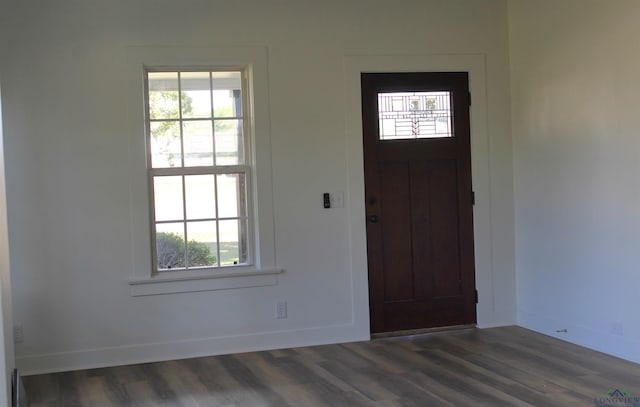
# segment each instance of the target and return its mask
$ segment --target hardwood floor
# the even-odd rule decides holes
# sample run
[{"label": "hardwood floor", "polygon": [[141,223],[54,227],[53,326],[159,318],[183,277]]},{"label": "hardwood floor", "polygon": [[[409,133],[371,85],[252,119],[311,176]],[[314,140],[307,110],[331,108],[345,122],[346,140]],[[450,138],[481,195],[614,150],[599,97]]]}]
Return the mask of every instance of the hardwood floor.
[{"label": "hardwood floor", "polygon": [[517,327],[481,329],[476,329],[354,343],[229,355],[24,377],[24,383],[32,406],[182,406],[186,407],[217,406],[506,406],[592,406],[607,390],[620,389],[640,396],[640,365],[615,358]]}]

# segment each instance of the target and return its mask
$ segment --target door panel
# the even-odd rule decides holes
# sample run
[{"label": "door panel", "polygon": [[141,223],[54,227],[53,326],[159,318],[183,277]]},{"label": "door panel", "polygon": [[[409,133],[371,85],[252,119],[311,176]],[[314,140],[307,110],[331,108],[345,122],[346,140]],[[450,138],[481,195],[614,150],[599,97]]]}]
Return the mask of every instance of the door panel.
[{"label": "door panel", "polygon": [[362,79],[363,124],[367,221],[367,244],[369,268],[370,306],[372,333],[476,323],[474,273],[468,75],[464,73],[400,73],[396,74],[364,73]]},{"label": "door panel", "polygon": [[435,160],[429,162],[429,190],[438,192],[430,194],[429,207],[431,214],[430,228],[428,232],[431,238],[432,260],[432,271],[433,291],[431,295],[435,298],[461,295],[459,253],[459,236],[457,216],[459,210],[457,199],[457,166],[455,160]]},{"label": "door panel", "polygon": [[386,198],[381,208],[380,215],[385,242],[383,249],[383,269],[387,271],[384,275],[384,301],[398,301],[414,299],[413,286],[413,274],[411,236],[405,232],[411,225],[411,215],[409,173],[407,162],[401,163],[392,162],[381,165],[380,172],[382,195]]}]

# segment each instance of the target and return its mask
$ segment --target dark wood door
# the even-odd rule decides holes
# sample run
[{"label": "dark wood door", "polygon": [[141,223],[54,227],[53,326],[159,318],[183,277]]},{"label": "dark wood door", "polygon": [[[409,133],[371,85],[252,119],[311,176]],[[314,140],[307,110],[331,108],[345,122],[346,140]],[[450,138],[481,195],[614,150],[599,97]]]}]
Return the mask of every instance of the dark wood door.
[{"label": "dark wood door", "polygon": [[468,74],[463,72],[442,73],[362,73],[362,98],[369,281],[371,330],[376,333],[476,323],[476,303],[473,238],[470,132],[470,96],[468,88]]}]

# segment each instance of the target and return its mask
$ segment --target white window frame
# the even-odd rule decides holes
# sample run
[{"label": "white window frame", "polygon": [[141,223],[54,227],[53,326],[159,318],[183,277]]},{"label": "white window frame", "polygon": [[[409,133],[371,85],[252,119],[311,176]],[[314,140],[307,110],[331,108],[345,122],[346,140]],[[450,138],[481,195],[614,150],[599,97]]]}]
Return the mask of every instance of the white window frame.
[{"label": "white window frame", "polygon": [[[215,254],[218,264],[214,266],[193,268],[199,271],[215,273],[224,268],[239,268],[253,266],[253,254],[254,250],[253,227],[252,193],[251,126],[250,126],[252,114],[248,101],[251,96],[248,88],[249,80],[246,67],[171,67],[145,67],[145,116],[147,151],[147,166],[150,195],[150,201],[152,248],[152,275],[163,273],[182,273],[191,269],[187,263],[185,269],[169,270],[160,270],[158,264],[156,239],[157,235],[155,230],[158,223],[155,214],[155,194],[154,181],[155,177],[201,175],[242,174],[244,178],[246,195],[244,204],[245,220],[238,216],[238,220],[243,222],[247,239],[246,244],[246,261],[238,265],[221,265],[220,252],[219,248],[220,242],[216,240],[216,250]],[[177,73],[179,78],[181,74],[186,73],[235,72],[241,75],[241,119],[243,124],[242,139],[244,162],[233,165],[219,165],[215,163],[202,167],[184,166],[185,162],[184,151],[180,159],[182,165],[178,167],[153,167],[151,143],[151,123],[155,120],[150,118],[149,91],[149,74],[162,72]],[[178,118],[171,119],[181,126],[186,122],[193,119],[184,119],[180,113]],[[188,242],[187,224],[189,220],[184,216],[182,221],[186,239]],[[183,212],[188,205],[184,195],[186,185],[183,184]],[[204,120],[218,120],[227,118],[215,117],[212,106],[211,117]],[[219,193],[215,194],[216,206],[219,202]],[[184,147],[184,137],[181,137],[181,147]],[[217,215],[214,222],[220,222]],[[214,132],[212,141],[217,137]],[[180,83],[177,90],[180,91]]]},{"label": "white window frame", "polygon": [[[132,271],[129,283],[132,295],[136,296],[271,285],[277,284],[277,275],[283,271],[276,267],[275,254],[273,197],[271,173],[271,152],[269,128],[267,56],[267,48],[259,47],[225,48],[199,47],[129,47],[126,51],[128,77],[127,116],[129,145],[132,255],[133,259]],[[145,104],[146,67],[170,67],[178,70],[196,67],[215,70],[223,70],[230,67],[241,67],[245,72],[246,112],[245,117],[248,134],[245,139],[246,160],[251,169],[248,196],[250,246],[251,264],[200,270],[187,270],[153,273],[154,264],[151,232],[153,216],[147,164]]]}]

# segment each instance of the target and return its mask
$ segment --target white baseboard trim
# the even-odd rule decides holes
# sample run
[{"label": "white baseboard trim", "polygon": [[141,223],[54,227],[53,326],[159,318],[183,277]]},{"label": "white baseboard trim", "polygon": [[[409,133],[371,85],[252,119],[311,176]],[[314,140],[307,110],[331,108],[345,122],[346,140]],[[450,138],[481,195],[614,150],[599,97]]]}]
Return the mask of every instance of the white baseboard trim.
[{"label": "white baseboard trim", "polygon": [[482,329],[494,328],[501,327],[517,325],[512,321],[504,321],[502,322],[498,322],[480,323],[476,324],[477,328]]},{"label": "white baseboard trim", "polygon": [[234,336],[194,339],[164,343],[153,343],[54,353],[16,356],[16,365],[24,376],[39,374],[96,368],[208,356],[297,347],[370,340],[369,330],[353,324],[346,324],[297,330],[269,332]]},{"label": "white baseboard trim", "polygon": [[[640,363],[640,342],[630,339],[627,337],[605,332],[595,330],[591,328],[568,323],[560,320],[522,311],[518,312],[518,325],[525,328],[556,338],[633,362]],[[565,330],[566,328],[566,332],[557,332]]]},{"label": "white baseboard trim", "polygon": [[[344,324],[295,330],[267,332],[243,335],[193,339],[162,343],[151,343],[63,352],[16,356],[16,364],[23,376],[124,365],[227,354],[339,343],[370,340],[369,326],[364,327],[353,324]],[[513,321],[478,324],[478,328],[483,329],[514,325]],[[538,332],[557,337],[537,325],[524,322],[519,325]],[[581,343],[574,342],[580,345],[587,346]]]}]

